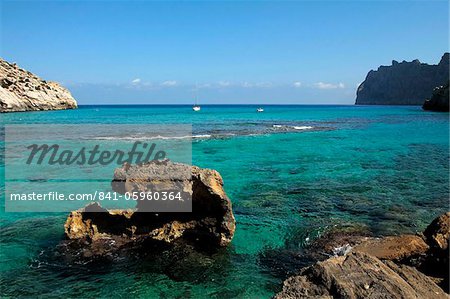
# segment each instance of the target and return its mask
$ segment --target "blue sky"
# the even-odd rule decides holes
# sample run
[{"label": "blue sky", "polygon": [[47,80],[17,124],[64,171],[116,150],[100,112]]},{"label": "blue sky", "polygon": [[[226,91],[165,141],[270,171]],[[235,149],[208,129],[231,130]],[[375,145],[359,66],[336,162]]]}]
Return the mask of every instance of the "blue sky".
[{"label": "blue sky", "polygon": [[423,62],[436,64],[449,46],[449,12],[448,1],[308,1],[286,2],[275,1],[251,2],[202,2],[48,1],[1,1],[1,57],[37,74],[43,78],[60,82],[70,89],[80,104],[176,104],[191,103],[197,93],[201,104],[269,103],[282,104],[353,104],[357,86],[365,77],[368,71],[382,65],[389,65],[393,59],[400,61],[418,59]]}]

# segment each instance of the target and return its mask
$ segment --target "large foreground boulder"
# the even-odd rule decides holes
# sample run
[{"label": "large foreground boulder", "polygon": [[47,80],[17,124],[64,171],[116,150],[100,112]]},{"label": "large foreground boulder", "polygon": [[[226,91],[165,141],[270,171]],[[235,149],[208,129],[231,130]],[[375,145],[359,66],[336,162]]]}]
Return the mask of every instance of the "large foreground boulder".
[{"label": "large foreground boulder", "polygon": [[[106,210],[96,203],[71,213],[65,224],[65,233],[68,238],[74,240],[81,240],[90,246],[101,244],[112,244],[107,240],[113,240],[114,248],[125,246],[132,246],[132,243],[152,241],[168,244],[187,242],[202,246],[222,247],[230,243],[233,237],[235,229],[235,221],[230,200],[225,193],[223,187],[223,180],[217,171],[168,161],[158,162],[154,161],[145,164],[137,165],[125,165],[121,168],[116,169],[112,183],[113,190],[121,193],[130,192],[156,190],[175,186],[192,197],[192,212],[157,213],[140,211],[143,207],[140,201],[135,209],[121,210]],[[184,175],[189,173],[188,178]]]},{"label": "large foreground boulder", "polygon": [[31,73],[19,67],[15,64],[10,63],[0,58],[0,112],[15,112],[24,111],[47,110],[73,109],[77,108],[77,103],[68,90],[56,82],[48,82]]}]

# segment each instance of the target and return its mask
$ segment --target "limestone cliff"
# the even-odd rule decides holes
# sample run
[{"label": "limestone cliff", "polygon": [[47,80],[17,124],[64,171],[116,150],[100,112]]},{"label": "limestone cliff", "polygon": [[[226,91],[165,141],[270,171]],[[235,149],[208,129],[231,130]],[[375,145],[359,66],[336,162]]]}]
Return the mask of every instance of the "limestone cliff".
[{"label": "limestone cliff", "polygon": [[20,68],[15,64],[10,63],[0,58],[0,112],[14,112],[25,111],[48,110],[73,109],[77,108],[77,103],[68,90],[55,82],[48,82],[42,79],[30,72]]},{"label": "limestone cliff", "polygon": [[421,62],[417,59],[411,62],[401,62],[393,61],[391,66],[380,66],[377,71],[372,70],[368,73],[364,82],[358,87],[356,105],[422,105],[425,99],[431,97],[434,88],[445,84],[449,79],[449,53],[445,53],[438,65],[431,65]]}]

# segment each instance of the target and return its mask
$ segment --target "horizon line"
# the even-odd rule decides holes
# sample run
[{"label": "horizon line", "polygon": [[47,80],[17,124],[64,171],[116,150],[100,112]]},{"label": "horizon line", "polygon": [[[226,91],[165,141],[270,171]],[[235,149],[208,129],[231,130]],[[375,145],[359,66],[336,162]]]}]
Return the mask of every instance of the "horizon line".
[{"label": "horizon line", "polygon": [[[211,104],[202,104],[198,106],[263,106],[261,105],[268,106],[325,106],[329,105],[340,106],[355,106],[355,104],[340,104],[336,103],[336,104],[331,103],[323,104],[325,103],[309,104],[288,104],[290,103],[280,104],[248,103],[215,103]],[[138,103],[133,103],[129,104],[129,103],[124,104],[118,103],[111,104],[107,103],[100,103],[98,104],[78,104],[78,107],[83,106],[193,106],[193,104],[173,104],[151,103],[146,104]],[[372,105],[356,105],[359,106],[374,106]],[[413,106],[415,105],[410,105]]]}]

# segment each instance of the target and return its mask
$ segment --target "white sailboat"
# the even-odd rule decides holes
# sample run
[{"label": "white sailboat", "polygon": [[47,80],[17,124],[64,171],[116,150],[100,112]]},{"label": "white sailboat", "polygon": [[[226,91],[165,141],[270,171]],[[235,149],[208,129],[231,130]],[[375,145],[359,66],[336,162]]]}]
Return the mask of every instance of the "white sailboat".
[{"label": "white sailboat", "polygon": [[264,110],[261,106],[259,109],[258,107],[256,111],[259,112],[264,112]]},{"label": "white sailboat", "polygon": [[196,83],[196,89],[195,104],[192,108],[193,111],[197,112],[201,110],[201,107],[199,106],[197,102],[198,96],[198,87]]}]

